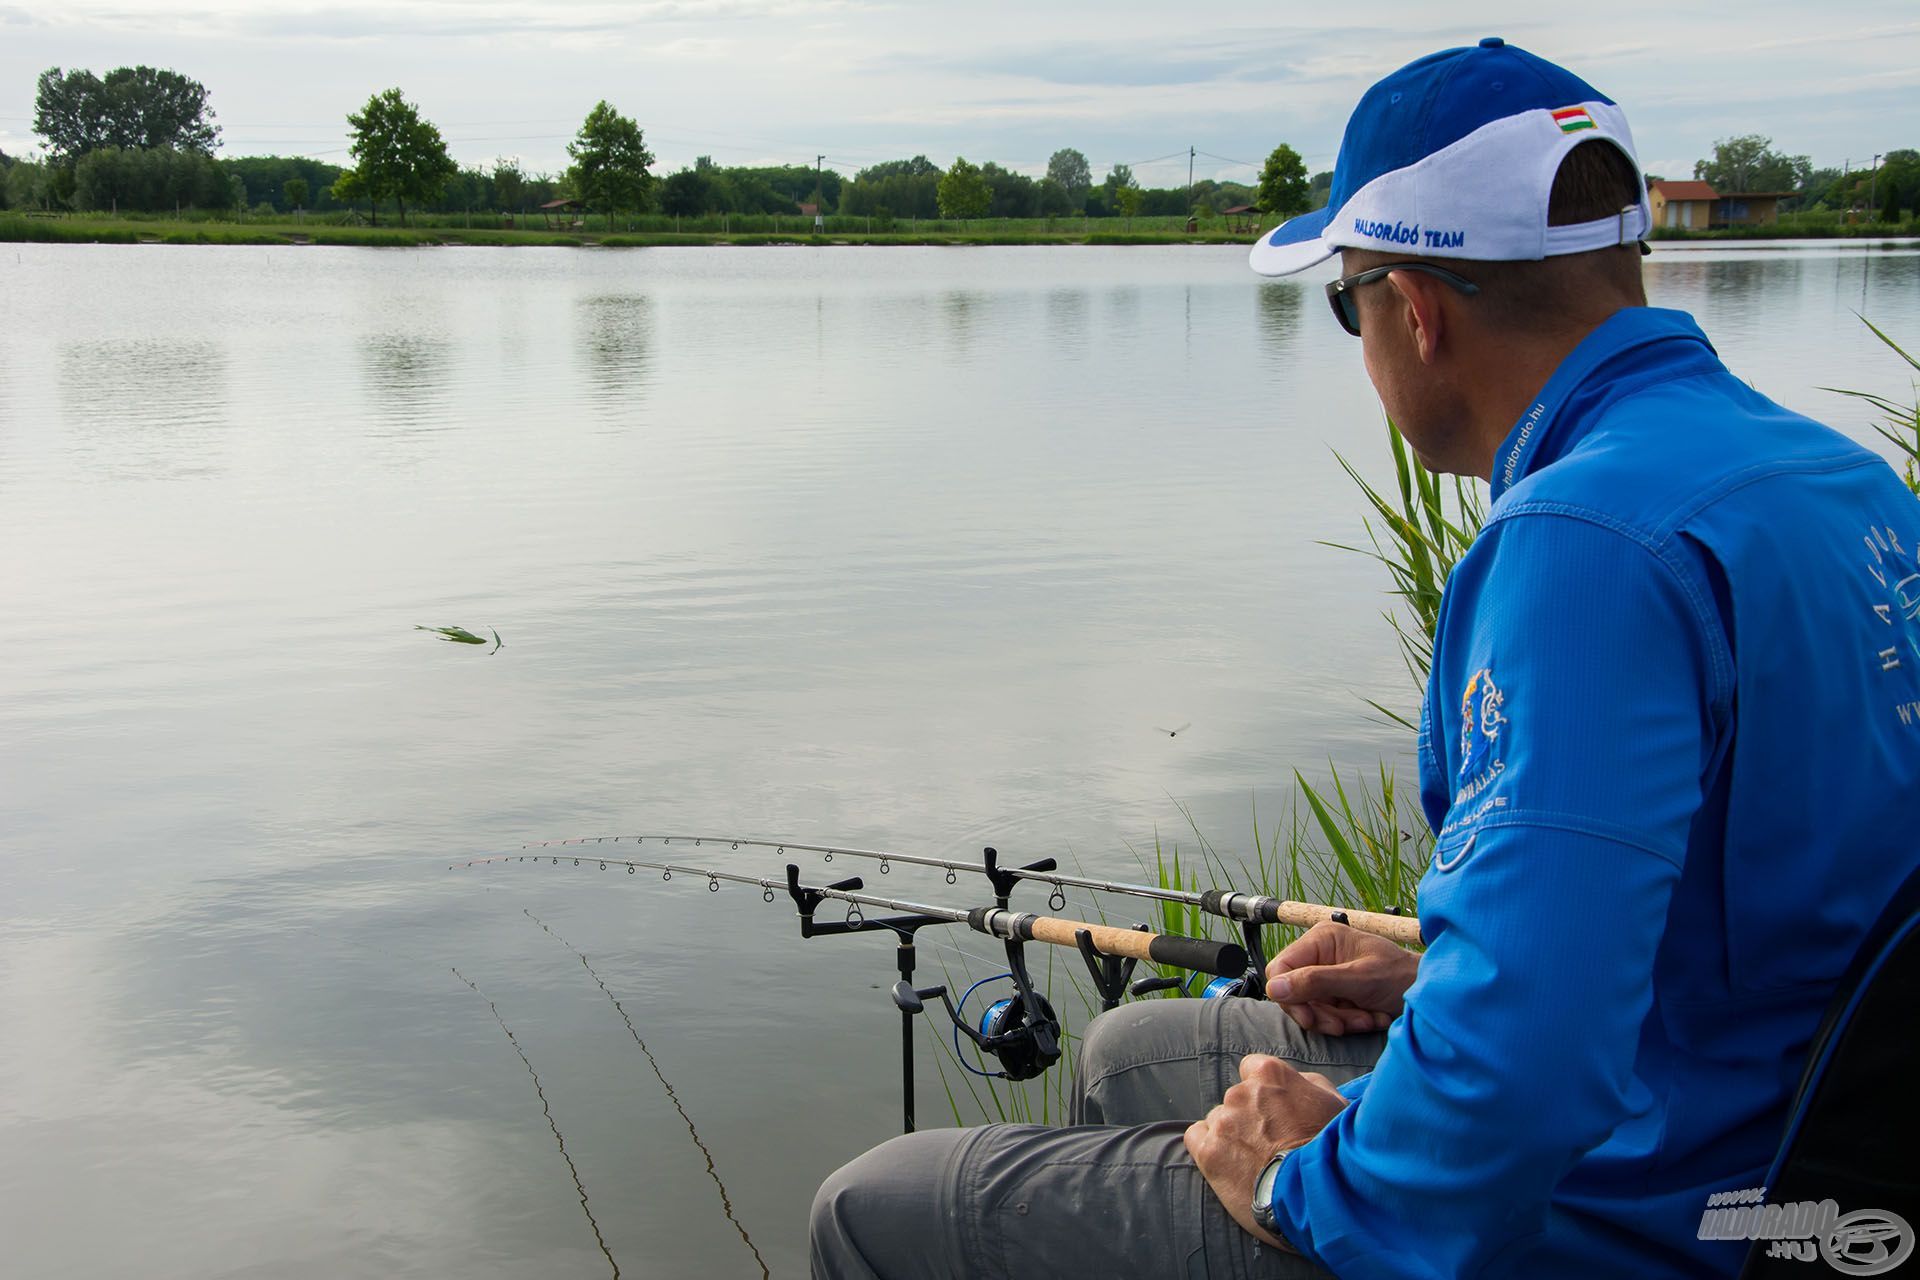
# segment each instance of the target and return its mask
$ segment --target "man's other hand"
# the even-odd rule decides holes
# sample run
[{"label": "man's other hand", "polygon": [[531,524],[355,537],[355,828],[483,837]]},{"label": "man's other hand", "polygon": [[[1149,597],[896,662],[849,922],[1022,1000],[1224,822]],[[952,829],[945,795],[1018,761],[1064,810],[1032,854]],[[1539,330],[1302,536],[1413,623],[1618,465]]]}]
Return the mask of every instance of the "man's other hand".
[{"label": "man's other hand", "polygon": [[1304,1029],[1334,1036],[1384,1029],[1403,1010],[1405,993],[1417,975],[1418,956],[1385,939],[1336,923],[1324,922],[1314,926],[1275,957],[1266,968],[1267,995]]},{"label": "man's other hand", "polygon": [[1243,1058],[1240,1065],[1241,1082],[1228,1088],[1220,1105],[1186,1130],[1183,1140],[1196,1165],[1234,1219],[1251,1234],[1275,1247],[1290,1247],[1256,1224],[1251,1214],[1254,1185],[1265,1165],[1280,1151],[1293,1149],[1309,1141],[1348,1104],[1323,1075],[1300,1072],[1276,1057],[1254,1053]]}]

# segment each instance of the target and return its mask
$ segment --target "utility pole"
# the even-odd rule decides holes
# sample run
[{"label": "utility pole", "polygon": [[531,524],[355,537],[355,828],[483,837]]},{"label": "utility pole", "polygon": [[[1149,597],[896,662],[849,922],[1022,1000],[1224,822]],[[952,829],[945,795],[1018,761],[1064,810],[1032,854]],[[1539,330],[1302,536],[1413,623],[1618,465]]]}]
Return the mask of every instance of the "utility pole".
[{"label": "utility pole", "polygon": [[817,232],[824,232],[822,169],[825,155],[816,155],[815,228]]},{"label": "utility pole", "polygon": [[1867,214],[1868,218],[1877,221],[1879,216],[1877,201],[1877,173],[1881,153],[1875,153],[1873,157],[1873,172],[1870,181],[1870,193]]},{"label": "utility pole", "polygon": [[1190,144],[1189,153],[1189,176],[1187,186],[1187,197],[1189,210],[1191,214],[1193,207],[1192,193],[1194,160],[1196,148]]}]

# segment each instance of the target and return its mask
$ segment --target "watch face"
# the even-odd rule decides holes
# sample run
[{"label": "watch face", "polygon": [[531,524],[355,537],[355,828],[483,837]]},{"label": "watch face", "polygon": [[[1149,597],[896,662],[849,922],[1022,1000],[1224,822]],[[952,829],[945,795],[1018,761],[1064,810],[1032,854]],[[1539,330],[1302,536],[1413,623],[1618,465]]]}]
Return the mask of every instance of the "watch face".
[{"label": "watch face", "polygon": [[1264,1168],[1256,1181],[1254,1196],[1256,1205],[1271,1206],[1274,1186],[1280,1166],[1285,1157],[1283,1153],[1274,1157]]}]

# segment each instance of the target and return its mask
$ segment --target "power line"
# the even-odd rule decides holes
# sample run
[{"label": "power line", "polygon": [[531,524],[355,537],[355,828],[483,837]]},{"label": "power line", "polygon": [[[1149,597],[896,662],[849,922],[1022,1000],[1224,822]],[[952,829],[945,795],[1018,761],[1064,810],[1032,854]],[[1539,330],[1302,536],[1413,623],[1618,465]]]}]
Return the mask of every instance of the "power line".
[{"label": "power line", "polygon": [[1259,164],[1218,155],[1204,151],[1198,151],[1199,155],[1226,163],[1251,168],[1261,168]]},{"label": "power line", "polygon": [[1188,154],[1186,148],[1164,156],[1146,160],[1123,162],[1128,168],[1143,167],[1172,160],[1186,158]]}]

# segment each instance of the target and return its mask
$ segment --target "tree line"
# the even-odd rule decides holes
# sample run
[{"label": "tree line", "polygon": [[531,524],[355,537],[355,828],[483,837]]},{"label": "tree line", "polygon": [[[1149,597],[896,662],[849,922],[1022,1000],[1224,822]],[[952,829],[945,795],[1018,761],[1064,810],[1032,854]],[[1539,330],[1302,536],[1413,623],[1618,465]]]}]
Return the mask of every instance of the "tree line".
[{"label": "tree line", "polygon": [[1779,206],[1785,212],[1835,212],[1866,215],[1888,223],[1900,221],[1903,210],[1912,211],[1920,201],[1920,149],[1894,149],[1877,158],[1881,163],[1852,168],[1814,168],[1810,156],[1789,154],[1775,149],[1771,138],[1751,133],[1717,140],[1711,157],[1695,162],[1693,178],[1709,182],[1721,195],[1757,192],[1793,194]]},{"label": "tree line", "polygon": [[677,172],[660,176],[639,124],[603,100],[589,112],[567,149],[571,163],[560,174],[528,174],[516,160],[501,158],[486,167],[456,164],[439,129],[397,88],[376,93],[348,117],[351,165],[290,156],[216,157],[221,133],[205,86],[176,72],[140,66],[106,73],[50,68],[38,78],[34,123],[48,150],[39,160],[1,159],[0,207],[145,212],[204,210],[274,214],[360,210],[374,222],[385,208],[404,222],[410,211],[520,213],[560,200],[606,215],[796,214],[806,210],[879,219],[1184,216],[1246,206],[1287,214],[1324,200],[1330,174],[1310,180],[1295,150],[1278,146],[1254,185],[1202,179],[1188,187],[1144,188],[1126,164],[1117,164],[1097,184],[1085,154],[1070,147],[1055,152],[1041,178],[960,157],[943,169],[923,155],[870,165],[850,176],[826,165],[721,166],[704,156]]},{"label": "tree line", "polygon": [[[1292,146],[1278,145],[1251,184],[1202,179],[1187,187],[1147,188],[1124,163],[1113,165],[1097,183],[1085,153],[1070,147],[1056,150],[1039,178],[958,156],[944,169],[923,155],[865,166],[850,177],[827,165],[720,166],[704,156],[677,172],[659,176],[641,126],[603,99],[588,113],[567,148],[570,164],[558,174],[532,174],[505,157],[485,167],[456,164],[441,133],[397,87],[374,94],[348,117],[351,166],[302,157],[217,158],[221,133],[205,86],[177,72],[138,66],[106,73],[50,68],[38,78],[33,126],[48,147],[41,160],[15,160],[0,153],[0,207],[151,212],[205,210],[275,214],[361,210],[374,222],[388,208],[404,223],[409,212],[521,214],[558,200],[607,216],[830,213],[878,219],[1190,216],[1246,207],[1280,217],[1325,204],[1332,174],[1311,175]],[[1920,202],[1920,150],[1898,149],[1857,170],[1814,169],[1809,157],[1784,154],[1761,134],[1721,139],[1693,171],[1723,193],[1792,192],[1782,209],[1834,210],[1894,221]]]}]

